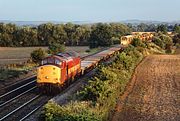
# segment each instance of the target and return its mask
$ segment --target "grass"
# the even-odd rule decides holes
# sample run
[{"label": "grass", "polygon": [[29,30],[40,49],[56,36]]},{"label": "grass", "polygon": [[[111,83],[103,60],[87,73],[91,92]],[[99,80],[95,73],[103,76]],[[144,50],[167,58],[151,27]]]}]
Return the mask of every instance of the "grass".
[{"label": "grass", "polygon": [[[27,73],[28,70],[32,69],[35,65],[28,63],[26,63],[29,58],[30,60],[30,53],[35,50],[39,48],[41,48],[46,51],[49,48],[45,47],[0,47],[0,80],[6,80],[13,77],[18,77],[20,75]],[[94,53],[100,50],[102,48],[89,49],[89,47],[87,46],[73,46],[69,47],[66,47],[66,51],[74,51],[78,52],[81,56],[89,54]],[[9,65],[8,66],[8,67],[5,66]],[[9,66],[10,65],[12,66]]]},{"label": "grass", "polygon": [[37,65],[30,63],[28,63],[24,65],[19,65],[11,66],[7,68],[1,68],[0,71],[0,80],[2,81],[3,80],[7,80],[11,78],[15,78],[20,76],[21,75],[29,73],[27,72],[33,69],[32,68],[36,66]]},{"label": "grass", "polygon": [[[13,64],[22,63],[27,61],[30,57],[30,53],[35,50],[39,48],[43,48],[41,49],[46,50],[49,48],[45,47],[0,47],[0,65]],[[87,46],[75,46],[71,47],[66,47],[66,51],[75,51],[81,54],[86,54],[88,53],[84,52],[90,48]]]},{"label": "grass", "polygon": [[[38,49],[40,47],[0,47],[0,64],[1,66],[9,64],[20,64],[27,61],[30,57],[30,53],[34,50]],[[45,47],[41,47],[41,48],[46,49]]]},{"label": "grass", "polygon": [[25,70],[21,70],[9,69],[0,69],[0,79],[1,81],[6,80],[10,78],[16,77],[20,77],[18,76],[27,72]]}]

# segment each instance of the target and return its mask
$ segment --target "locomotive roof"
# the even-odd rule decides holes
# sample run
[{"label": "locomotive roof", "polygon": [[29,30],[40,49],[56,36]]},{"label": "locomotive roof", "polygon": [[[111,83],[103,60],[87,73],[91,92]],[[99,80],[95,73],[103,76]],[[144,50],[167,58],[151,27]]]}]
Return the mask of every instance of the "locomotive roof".
[{"label": "locomotive roof", "polygon": [[57,58],[62,61],[66,61],[67,62],[72,60],[73,58],[78,57],[79,57],[79,54],[78,53],[74,51],[70,51],[70,52],[59,53],[55,55],[52,55],[45,58],[51,58],[52,57]]},{"label": "locomotive roof", "polygon": [[73,51],[69,51],[69,52],[60,53],[56,54],[59,56],[72,57],[79,57],[79,54],[77,52]]},{"label": "locomotive roof", "polygon": [[67,61],[67,59],[66,58],[55,55],[51,56],[57,58],[62,61]]},{"label": "locomotive roof", "polygon": [[79,54],[77,52],[73,51],[68,51],[70,52],[59,53],[55,56],[57,56],[61,58],[65,59],[65,61],[71,61],[73,58],[78,57],[79,57]]}]

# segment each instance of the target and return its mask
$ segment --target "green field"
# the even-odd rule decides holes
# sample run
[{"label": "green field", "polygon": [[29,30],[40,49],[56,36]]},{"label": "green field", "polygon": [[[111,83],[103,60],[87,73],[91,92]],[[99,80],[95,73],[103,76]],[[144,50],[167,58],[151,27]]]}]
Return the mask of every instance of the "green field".
[{"label": "green field", "polygon": [[[26,62],[30,57],[30,53],[34,50],[39,49],[37,48],[41,48],[45,50],[49,49],[46,47],[45,47],[0,47],[0,65],[13,64],[24,62]],[[75,51],[79,53],[81,54],[79,55],[84,55],[88,54],[85,52],[90,48],[87,46],[73,46],[69,47],[66,47],[66,51]]]},{"label": "green field", "polygon": [[[25,62],[30,58],[30,54],[32,51],[37,49],[40,48],[44,49],[45,51],[49,48],[45,47],[11,47],[0,47],[0,80],[6,80],[10,78],[17,77],[20,75],[24,74],[34,67],[35,65],[29,63],[24,65],[25,64],[21,64],[21,63]],[[88,54],[97,52],[100,48],[98,50],[98,48],[90,50],[88,46],[75,46],[71,47],[66,47],[66,51],[74,51],[78,52],[81,56],[87,55]],[[19,66],[11,66],[7,68],[8,67],[4,66],[10,64],[20,64]]]}]

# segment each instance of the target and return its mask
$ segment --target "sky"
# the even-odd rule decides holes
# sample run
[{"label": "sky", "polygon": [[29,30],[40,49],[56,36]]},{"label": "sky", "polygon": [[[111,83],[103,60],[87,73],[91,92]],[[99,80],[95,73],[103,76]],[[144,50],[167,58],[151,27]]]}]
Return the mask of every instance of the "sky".
[{"label": "sky", "polygon": [[165,21],[169,21],[180,20],[180,0],[0,0],[0,20],[24,21],[80,21],[103,22],[115,22],[125,20],[132,20],[136,19],[141,20],[148,20]]}]

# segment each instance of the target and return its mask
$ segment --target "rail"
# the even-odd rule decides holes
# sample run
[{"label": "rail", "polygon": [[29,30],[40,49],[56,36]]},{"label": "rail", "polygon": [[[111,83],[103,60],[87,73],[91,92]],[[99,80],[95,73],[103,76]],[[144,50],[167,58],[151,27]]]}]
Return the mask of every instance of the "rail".
[{"label": "rail", "polygon": [[26,91],[18,95],[13,98],[12,98],[9,100],[1,104],[0,103],[0,108],[4,106],[10,102],[11,102],[25,94],[31,91],[32,91],[32,90],[37,88],[37,86],[35,86]]},{"label": "rail", "polygon": [[0,119],[0,121],[1,121],[12,115],[14,113],[21,109],[35,100],[41,96],[39,95],[36,96],[30,100],[19,107],[7,114]]},{"label": "rail", "polygon": [[20,89],[27,86],[27,85],[31,84],[35,82],[35,80],[34,80],[30,82],[25,84],[26,85],[23,85],[17,88],[6,93],[0,96],[0,98],[2,98]]}]

